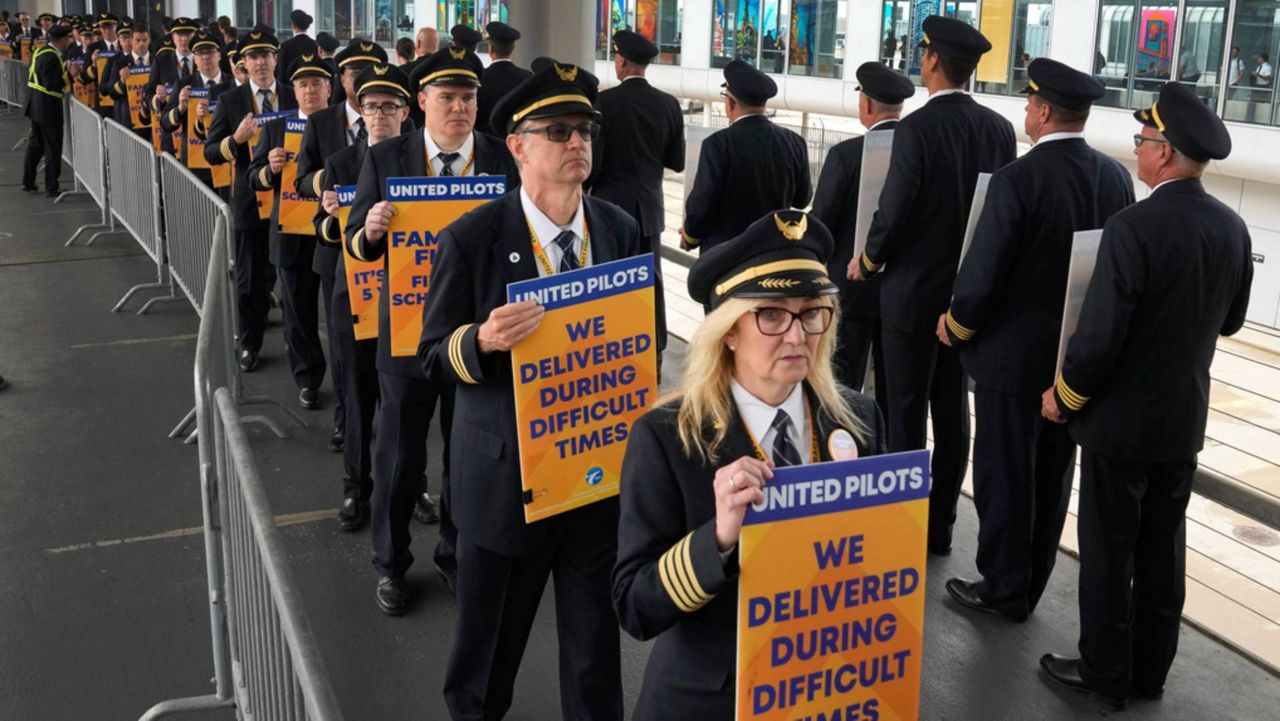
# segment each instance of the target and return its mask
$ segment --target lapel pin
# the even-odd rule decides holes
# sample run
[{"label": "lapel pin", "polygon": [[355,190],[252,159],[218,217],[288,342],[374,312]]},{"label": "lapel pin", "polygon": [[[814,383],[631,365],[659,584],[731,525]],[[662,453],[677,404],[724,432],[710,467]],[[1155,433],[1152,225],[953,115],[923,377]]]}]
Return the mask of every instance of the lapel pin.
[{"label": "lapel pin", "polygon": [[518,263],[520,259],[520,254],[517,252],[512,252],[509,256],[509,261],[512,263]]}]

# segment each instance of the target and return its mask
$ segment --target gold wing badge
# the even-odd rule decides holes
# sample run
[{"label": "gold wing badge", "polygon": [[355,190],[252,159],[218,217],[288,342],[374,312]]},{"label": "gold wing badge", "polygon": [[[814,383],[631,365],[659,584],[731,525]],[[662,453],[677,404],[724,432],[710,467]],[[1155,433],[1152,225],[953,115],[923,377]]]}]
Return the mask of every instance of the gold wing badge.
[{"label": "gold wing badge", "polygon": [[574,82],[576,78],[579,69],[576,65],[571,65],[567,67],[562,66],[558,64],[552,64],[559,79],[564,82]]},{"label": "gold wing badge", "polygon": [[807,215],[802,215],[800,219],[796,221],[786,221],[779,214],[774,213],[775,223],[778,229],[787,240],[796,241],[801,241],[807,230]]},{"label": "gold wing badge", "polygon": [[454,46],[449,46],[448,50],[451,57],[455,60],[461,60],[465,57],[466,53],[466,49],[461,47],[457,48],[455,52]]}]

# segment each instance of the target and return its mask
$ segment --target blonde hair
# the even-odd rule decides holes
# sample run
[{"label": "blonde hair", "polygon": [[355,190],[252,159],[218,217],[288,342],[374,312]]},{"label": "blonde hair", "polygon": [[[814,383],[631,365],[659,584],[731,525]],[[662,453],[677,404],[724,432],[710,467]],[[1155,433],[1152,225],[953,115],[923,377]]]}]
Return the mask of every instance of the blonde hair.
[{"label": "blonde hair", "polygon": [[[686,456],[714,463],[733,416],[733,401],[730,387],[734,366],[734,354],[723,341],[744,314],[771,301],[766,298],[728,298],[704,319],[690,341],[677,418],[679,436]],[[840,320],[840,306],[832,295],[828,300],[834,312],[831,326],[819,339],[815,358],[811,362],[806,381],[813,392],[821,411],[850,430],[860,440],[865,439],[866,427],[849,409],[832,369],[832,360],[836,345],[836,329]]]}]

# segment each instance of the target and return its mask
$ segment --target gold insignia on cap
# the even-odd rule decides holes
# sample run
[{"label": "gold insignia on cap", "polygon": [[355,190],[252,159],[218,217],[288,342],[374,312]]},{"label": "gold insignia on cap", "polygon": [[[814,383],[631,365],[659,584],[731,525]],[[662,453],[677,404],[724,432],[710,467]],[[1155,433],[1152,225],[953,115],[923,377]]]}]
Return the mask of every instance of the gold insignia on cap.
[{"label": "gold insignia on cap", "polygon": [[774,213],[775,223],[778,229],[787,240],[796,241],[800,241],[803,237],[807,230],[807,215],[802,215],[798,221],[785,221],[780,214]]},{"label": "gold insignia on cap", "polygon": [[579,69],[576,65],[571,65],[566,67],[553,63],[554,70],[562,82],[573,82],[576,78]]},{"label": "gold insignia on cap", "polygon": [[251,33],[249,37],[250,37],[251,40],[257,40],[261,38],[261,34],[254,32],[256,33]]},{"label": "gold insignia on cap", "polygon": [[300,59],[304,62],[312,62],[314,58],[314,55],[302,55]]},{"label": "gold insignia on cap", "polygon": [[759,285],[763,288],[770,289],[789,289],[799,284],[799,281],[792,279],[766,278],[759,281]]},{"label": "gold insignia on cap", "polygon": [[455,52],[454,46],[449,46],[448,49],[450,56],[455,60],[461,60],[465,57],[466,53],[466,49],[461,47],[457,48]]},{"label": "gold insignia on cap", "polygon": [[375,75],[380,76],[385,75],[388,71],[390,66],[386,65],[380,65],[378,66],[373,66],[373,71]]},{"label": "gold insignia on cap", "polygon": [[373,43],[361,43],[361,48],[363,52],[370,52],[373,47]]}]

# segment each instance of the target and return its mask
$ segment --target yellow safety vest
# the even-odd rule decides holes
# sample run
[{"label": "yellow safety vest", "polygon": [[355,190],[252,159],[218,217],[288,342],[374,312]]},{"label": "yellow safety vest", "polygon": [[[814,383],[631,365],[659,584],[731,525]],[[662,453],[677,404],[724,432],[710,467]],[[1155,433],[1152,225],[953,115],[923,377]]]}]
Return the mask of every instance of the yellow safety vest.
[{"label": "yellow safety vest", "polygon": [[58,99],[62,99],[65,93],[49,90],[43,86],[36,73],[37,60],[42,55],[52,52],[57,59],[61,70],[65,75],[65,70],[61,58],[55,48],[48,46],[42,46],[36,50],[31,59],[29,67],[27,87]]}]

